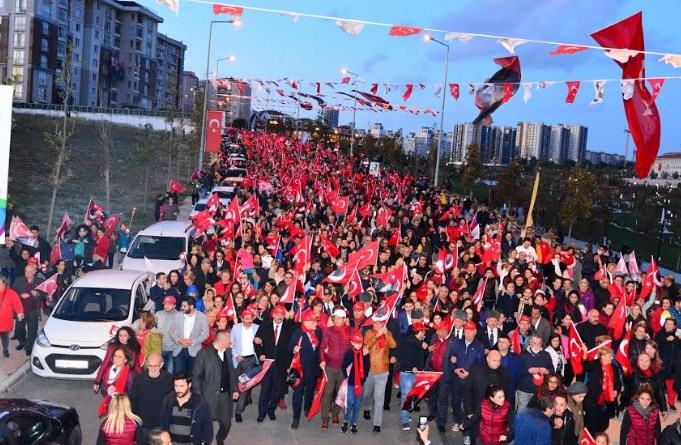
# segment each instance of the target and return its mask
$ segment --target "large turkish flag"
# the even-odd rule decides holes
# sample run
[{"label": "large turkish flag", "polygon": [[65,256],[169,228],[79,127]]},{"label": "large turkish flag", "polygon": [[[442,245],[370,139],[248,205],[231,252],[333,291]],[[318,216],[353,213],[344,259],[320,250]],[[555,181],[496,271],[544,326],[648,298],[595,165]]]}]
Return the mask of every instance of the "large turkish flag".
[{"label": "large turkish flag", "polygon": [[207,114],[206,140],[205,151],[208,152],[219,153],[222,133],[223,113],[222,111],[209,111]]}]

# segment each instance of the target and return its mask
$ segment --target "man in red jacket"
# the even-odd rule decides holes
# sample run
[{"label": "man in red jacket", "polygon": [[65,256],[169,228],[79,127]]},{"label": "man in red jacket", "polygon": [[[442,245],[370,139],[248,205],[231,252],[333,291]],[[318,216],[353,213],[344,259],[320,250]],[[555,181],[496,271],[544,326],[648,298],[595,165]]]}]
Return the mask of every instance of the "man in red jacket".
[{"label": "man in red jacket", "polygon": [[333,424],[339,424],[339,419],[340,407],[334,403],[337,392],[343,382],[342,365],[343,357],[346,351],[350,349],[351,330],[347,321],[345,310],[337,305],[332,314],[333,325],[325,330],[323,336],[321,345],[319,349],[320,361],[320,367],[325,371],[327,378],[327,383],[323,395],[321,405],[322,429],[328,429],[329,423],[329,414],[332,410],[333,418]]}]

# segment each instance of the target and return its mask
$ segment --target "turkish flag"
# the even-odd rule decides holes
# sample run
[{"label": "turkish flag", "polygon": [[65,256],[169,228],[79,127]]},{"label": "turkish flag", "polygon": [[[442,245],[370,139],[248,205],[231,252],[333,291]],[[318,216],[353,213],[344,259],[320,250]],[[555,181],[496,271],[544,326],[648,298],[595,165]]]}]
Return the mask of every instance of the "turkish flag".
[{"label": "turkish flag", "polygon": [[624,108],[632,138],[637,148],[635,168],[640,179],[647,177],[649,173],[659,150],[661,130],[661,122],[659,113],[655,104],[651,102],[651,95],[646,86],[645,81],[639,79],[646,77],[644,62],[645,58],[644,35],[642,21],[642,13],[639,12],[617,23],[592,34],[593,38],[603,47],[615,49],[626,49],[637,52],[625,61],[615,61],[622,69],[622,80],[634,80],[633,95],[627,99],[623,98]]},{"label": "turkish flag", "polygon": [[257,367],[247,371],[239,376],[237,376],[238,382],[238,386],[239,392],[244,392],[252,388],[261,382],[263,378],[268,371],[272,364],[273,364],[274,360],[270,359],[266,359],[261,365]]},{"label": "turkish flag", "polygon": [[413,91],[413,84],[406,84],[406,90],[404,94],[403,95],[403,101],[407,101],[411,95]]},{"label": "turkish flag", "polygon": [[389,240],[389,244],[390,246],[394,246],[398,244],[400,240],[401,236],[401,228],[399,224],[393,232]]},{"label": "turkish flag", "polygon": [[456,99],[454,100],[458,100],[460,91],[459,86],[459,84],[453,83],[451,84],[449,84],[450,95]]},{"label": "turkish flag", "polygon": [[324,278],[323,282],[330,282],[336,284],[345,284],[349,282],[352,278],[352,274],[356,268],[356,264],[346,263]]},{"label": "turkish flag", "polygon": [[331,256],[335,258],[339,256],[340,252],[336,245],[325,236],[323,234],[319,236],[322,244],[322,246],[327,252]]},{"label": "turkish flag", "polygon": [[594,275],[594,280],[599,281],[607,276],[607,270],[605,265],[603,265]]},{"label": "turkish flag", "polygon": [[266,245],[266,249],[272,251],[272,256],[276,256],[278,249],[278,248],[280,241],[280,236],[278,235],[273,235],[271,236],[263,236],[262,238]]},{"label": "turkish flag", "polygon": [[362,284],[359,274],[356,268],[349,283],[348,296],[354,301],[360,293],[364,291]]},{"label": "turkish flag", "polygon": [[247,199],[241,207],[241,215],[246,214],[252,216],[259,216],[260,213],[259,208],[259,203],[254,193]]},{"label": "turkish flag", "polygon": [[399,293],[395,292],[389,297],[384,300],[383,301],[378,309],[373,313],[371,317],[372,321],[379,322],[387,322],[390,318],[395,309],[395,308],[400,297]]},{"label": "turkish flag", "polygon": [[210,153],[220,153],[220,148],[222,132],[223,112],[221,111],[208,111],[207,115],[206,130],[205,152]]},{"label": "turkish flag", "polygon": [[650,83],[652,90],[652,94],[650,99],[648,103],[651,105],[654,103],[661,90],[662,87],[665,81],[665,79],[648,79],[649,84]]},{"label": "turkish flag", "polygon": [[493,239],[490,248],[486,249],[483,255],[482,261],[485,263],[495,261],[499,259],[501,254],[501,240],[499,235]]},{"label": "turkish flag", "polygon": [[348,76],[346,76],[342,78],[342,82],[340,83],[345,84],[349,84],[350,82],[350,77]]},{"label": "turkish flag", "polygon": [[366,218],[370,216],[372,212],[371,203],[372,202],[368,201],[367,202],[364,206],[360,207],[359,211],[360,215],[364,218]]},{"label": "turkish flag", "polygon": [[387,226],[389,220],[392,215],[393,211],[388,208],[382,207],[378,210],[376,218],[376,226],[379,227],[383,227]]},{"label": "turkish flag", "polygon": [[580,445],[596,445],[596,443],[594,439],[591,435],[586,427],[584,427],[582,435],[582,438],[580,442]]},{"label": "turkish flag", "polygon": [[442,376],[443,372],[439,372],[417,371],[414,385],[405,397],[402,409],[407,411],[412,412],[418,404],[428,393],[435,384]]},{"label": "turkish flag", "polygon": [[472,303],[477,307],[478,307],[482,304],[483,300],[484,293],[488,278],[486,277],[484,281],[480,284],[474,294],[471,298]]},{"label": "turkish flag", "polygon": [[169,183],[168,188],[168,192],[181,194],[184,192],[184,188],[180,182],[176,180],[172,179]]},{"label": "turkish flag", "polygon": [[323,395],[327,382],[327,378],[326,374],[324,370],[322,370],[322,375],[318,379],[315,390],[315,396],[307,417],[309,422],[320,410]]},{"label": "turkish flag", "polygon": [[225,305],[221,313],[224,313],[228,318],[232,320],[234,324],[238,323],[238,319],[236,313],[234,301],[231,292],[227,292],[225,296]]},{"label": "turkish flag", "polygon": [[423,28],[405,26],[393,25],[389,32],[389,36],[408,36],[417,34],[421,32]]},{"label": "turkish flag", "polygon": [[[302,380],[304,373],[300,357],[300,352],[296,352],[293,356],[287,375],[287,382],[292,388],[296,388]],[[302,336],[298,342],[298,346],[302,346],[301,345]],[[291,378],[293,374],[296,378]]]},{"label": "turkish flag", "polygon": [[106,236],[110,238],[112,236],[118,225],[121,217],[121,213],[111,216],[104,221],[105,232]]},{"label": "turkish flag", "polygon": [[239,6],[234,6],[217,4],[213,4],[213,9],[214,15],[225,14],[239,17],[243,15],[243,11],[244,11],[243,7]]},{"label": "turkish flag", "polygon": [[582,357],[583,359],[582,340],[573,322],[571,322],[568,334],[568,357],[572,366],[573,371],[575,375],[581,375],[583,372]]},{"label": "turkish flag", "polygon": [[241,213],[238,200],[235,196],[231,201],[223,219],[227,221],[231,221],[236,224],[241,222]]},{"label": "turkish flag", "polygon": [[573,103],[575,99],[581,83],[580,81],[567,81],[566,84],[568,88],[568,92],[565,101],[567,103]]},{"label": "turkish flag", "polygon": [[513,95],[514,91],[514,84],[506,83],[504,84],[503,85],[503,89],[504,95],[502,99],[502,104],[508,102]]},{"label": "turkish flag", "polygon": [[104,220],[105,216],[104,209],[100,206],[92,199],[90,199],[86,213],[85,218],[92,222],[99,222]]},{"label": "turkish flag", "polygon": [[587,353],[587,361],[592,361],[596,359],[598,352],[600,348],[608,346],[609,348],[612,343],[612,340],[607,340],[602,343],[599,344],[593,348],[588,350]]},{"label": "turkish flag", "polygon": [[551,55],[562,55],[564,54],[569,55],[589,49],[589,48],[581,46],[573,45],[560,45],[554,50],[549,53]]},{"label": "turkish flag", "polygon": [[645,301],[648,297],[659,281],[657,274],[659,273],[657,265],[654,259],[655,258],[651,258],[651,262],[645,277],[643,281],[642,286],[640,297],[642,299]]},{"label": "turkish flag", "polygon": [[57,277],[58,279],[58,274],[54,274],[54,275],[39,285],[34,289],[47,293],[49,301],[51,301],[54,294],[58,288]]},{"label": "turkish flag", "polygon": [[58,240],[52,247],[50,255],[50,265],[55,265],[61,258],[61,252],[60,241]]},{"label": "turkish flag", "polygon": [[338,197],[331,202],[331,206],[334,213],[338,214],[342,214],[346,212],[347,212],[348,208],[349,200],[349,196],[346,196],[342,197]]},{"label": "turkish flag", "polygon": [[399,292],[404,287],[404,283],[406,279],[406,266],[402,266],[383,274],[375,274],[370,276],[374,279],[374,287],[378,293]]},{"label": "turkish flag", "polygon": [[206,210],[214,217],[217,212],[222,206],[222,204],[217,193],[213,193],[209,198],[206,203]]},{"label": "turkish flag", "polygon": [[347,262],[352,263],[357,262],[357,269],[362,269],[368,266],[375,266],[377,262],[378,258],[379,246],[379,241],[377,240],[363,246],[360,250],[351,253]]},{"label": "turkish flag", "polygon": [[69,231],[71,227],[72,223],[70,218],[67,212],[65,210],[62,220],[61,224],[57,231],[56,236],[57,238],[61,238],[61,236]]},{"label": "turkish flag", "polygon": [[372,94],[376,95],[378,91],[378,83],[374,83],[371,88],[370,90]]},{"label": "turkish flag", "polygon": [[296,272],[293,273],[294,277],[280,297],[280,304],[293,304],[295,301],[295,297],[298,281],[298,276]]}]

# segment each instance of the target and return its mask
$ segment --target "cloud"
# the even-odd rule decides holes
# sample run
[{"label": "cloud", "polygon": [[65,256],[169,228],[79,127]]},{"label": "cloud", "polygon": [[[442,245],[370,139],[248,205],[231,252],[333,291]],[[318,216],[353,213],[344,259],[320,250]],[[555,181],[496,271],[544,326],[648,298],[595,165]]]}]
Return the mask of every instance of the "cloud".
[{"label": "cloud", "polygon": [[375,66],[387,59],[387,56],[383,53],[379,54],[375,54],[366,59],[364,63],[362,73],[372,73]]}]

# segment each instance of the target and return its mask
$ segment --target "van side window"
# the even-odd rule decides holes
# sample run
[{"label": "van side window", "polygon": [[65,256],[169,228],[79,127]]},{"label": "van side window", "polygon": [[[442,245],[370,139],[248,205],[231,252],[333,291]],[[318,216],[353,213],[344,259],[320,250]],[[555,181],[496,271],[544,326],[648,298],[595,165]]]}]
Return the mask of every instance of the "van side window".
[{"label": "van side window", "polygon": [[135,299],[133,321],[134,321],[140,318],[141,312],[145,305],[147,300],[147,296],[144,289],[144,284],[140,283],[137,288],[135,294]]}]

